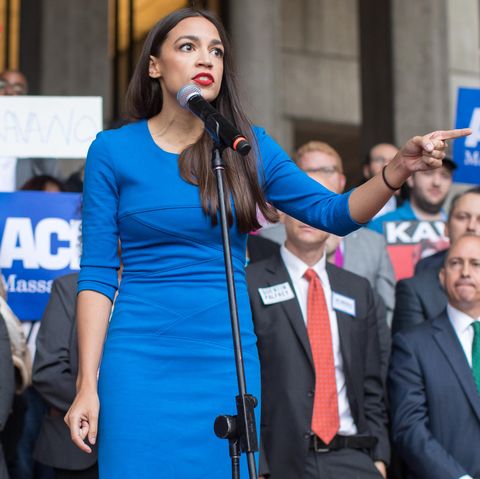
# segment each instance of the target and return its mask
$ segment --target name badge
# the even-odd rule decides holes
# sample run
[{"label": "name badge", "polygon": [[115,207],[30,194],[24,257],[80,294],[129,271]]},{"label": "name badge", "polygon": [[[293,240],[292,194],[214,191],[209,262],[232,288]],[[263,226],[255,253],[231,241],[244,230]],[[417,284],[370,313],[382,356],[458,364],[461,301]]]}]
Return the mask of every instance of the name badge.
[{"label": "name badge", "polygon": [[295,296],[289,283],[287,282],[265,288],[259,288],[258,291],[263,301],[264,305],[269,305],[289,300],[295,297]]},{"label": "name badge", "polygon": [[352,316],[356,316],[356,307],[355,300],[353,299],[335,292],[332,292],[332,308],[339,311],[343,312]]}]

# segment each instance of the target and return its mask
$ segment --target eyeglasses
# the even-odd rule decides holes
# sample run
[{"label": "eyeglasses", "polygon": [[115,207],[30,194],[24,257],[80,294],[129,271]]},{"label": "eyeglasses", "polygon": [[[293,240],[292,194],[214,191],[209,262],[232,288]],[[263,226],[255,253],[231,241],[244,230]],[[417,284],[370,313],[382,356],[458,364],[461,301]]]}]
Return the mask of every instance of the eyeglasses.
[{"label": "eyeglasses", "polygon": [[7,88],[13,93],[18,95],[22,95],[27,93],[27,88],[25,84],[21,83],[11,83],[3,79],[0,79],[0,90],[7,90]]},{"label": "eyeglasses", "polygon": [[318,174],[323,177],[326,178],[330,177],[336,173],[338,173],[338,168],[334,166],[323,166],[325,167],[314,168],[304,170],[308,173],[313,173]]},{"label": "eyeglasses", "polygon": [[379,164],[384,165],[387,160],[388,159],[382,156],[374,156],[376,157],[372,157],[370,161],[371,161],[371,163]]}]

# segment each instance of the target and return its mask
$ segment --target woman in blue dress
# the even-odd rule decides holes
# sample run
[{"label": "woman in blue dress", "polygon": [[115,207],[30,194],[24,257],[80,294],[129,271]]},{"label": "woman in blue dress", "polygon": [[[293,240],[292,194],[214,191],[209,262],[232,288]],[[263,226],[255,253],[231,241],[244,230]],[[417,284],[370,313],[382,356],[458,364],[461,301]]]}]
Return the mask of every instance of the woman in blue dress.
[{"label": "woman in blue dress", "polygon": [[[244,276],[246,233],[259,227],[256,215],[257,206],[265,217],[274,222],[275,214],[266,201],[306,223],[344,236],[370,219],[414,170],[438,167],[444,155],[445,141],[468,131],[438,132],[410,140],[382,174],[348,194],[337,195],[324,188],[297,169],[279,145],[260,128],[251,126],[242,110],[235,84],[230,48],[222,25],[210,14],[190,9],[176,11],[158,23],[148,35],[128,91],[129,112],[137,121],[119,129],[100,133],[90,148],[86,165],[83,214],[83,251],[78,286],[79,373],[77,383],[77,396],[65,419],[70,428],[73,441],[88,453],[98,436],[100,479],[205,478],[230,478],[230,464],[226,442],[215,437],[212,424],[218,413],[235,413],[234,398],[237,392],[220,229],[217,222],[218,204],[214,177],[210,164],[212,142],[201,121],[177,103],[176,94],[185,84],[192,83],[199,87],[203,96],[243,132],[254,146],[247,159],[225,150],[227,192],[232,200],[229,211],[233,261],[248,391],[259,398],[260,386],[259,365]],[[117,241],[122,243],[123,273],[120,288],[117,283]],[[111,306],[118,288],[118,293],[110,323]]]}]

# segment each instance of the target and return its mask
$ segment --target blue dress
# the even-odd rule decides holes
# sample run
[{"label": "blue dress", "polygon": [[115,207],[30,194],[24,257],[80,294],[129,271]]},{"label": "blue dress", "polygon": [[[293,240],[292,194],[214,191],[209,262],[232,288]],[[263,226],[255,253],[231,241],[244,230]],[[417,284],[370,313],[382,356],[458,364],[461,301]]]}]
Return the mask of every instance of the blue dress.
[{"label": "blue dress", "polygon": [[[213,227],[201,207],[198,188],[181,179],[177,164],[178,155],[160,149],[150,135],[147,122],[143,120],[118,129],[100,133],[90,148],[86,164],[82,230],[83,248],[78,290],[96,290],[113,300],[117,287],[117,244],[119,237],[122,245],[123,275],[104,347],[99,376],[100,413],[99,430],[99,463],[101,479],[206,478],[231,478],[228,442],[217,438],[213,431],[213,421],[218,414],[234,414],[237,389],[220,227]],[[269,201],[283,211],[307,223],[343,235],[359,227],[349,216],[348,194],[336,195],[322,187],[299,170],[280,147],[261,129],[255,128],[259,153],[259,175]],[[246,238],[234,225],[231,229],[232,253],[248,391],[260,399],[260,370],[244,274]],[[242,477],[248,477],[245,455],[242,455]]]}]

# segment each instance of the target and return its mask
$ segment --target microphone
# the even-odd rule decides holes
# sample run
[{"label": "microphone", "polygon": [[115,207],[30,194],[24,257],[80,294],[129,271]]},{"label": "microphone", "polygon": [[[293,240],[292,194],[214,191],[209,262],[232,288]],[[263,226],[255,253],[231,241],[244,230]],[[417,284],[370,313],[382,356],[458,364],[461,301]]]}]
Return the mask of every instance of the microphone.
[{"label": "microphone", "polygon": [[177,100],[182,107],[189,110],[203,121],[206,129],[210,134],[215,142],[225,147],[229,147],[243,156],[247,155],[252,148],[245,137],[225,118],[208,102],[202,97],[200,89],[193,84],[187,84],[180,89],[177,94]]}]

